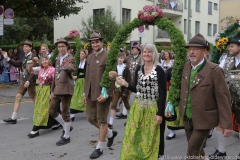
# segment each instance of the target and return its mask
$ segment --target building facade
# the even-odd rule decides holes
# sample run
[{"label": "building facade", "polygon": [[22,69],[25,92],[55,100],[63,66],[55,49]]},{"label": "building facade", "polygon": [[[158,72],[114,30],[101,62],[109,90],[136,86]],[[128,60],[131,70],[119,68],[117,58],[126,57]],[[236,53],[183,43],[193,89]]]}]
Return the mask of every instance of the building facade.
[{"label": "building facade", "polygon": [[[54,40],[60,37],[64,37],[68,34],[70,30],[75,29],[80,30],[82,18],[87,18],[100,11],[100,12],[107,8],[107,5],[111,7],[116,18],[116,20],[122,24],[129,22],[137,17],[138,11],[142,9],[145,5],[155,5],[162,9],[164,13],[164,17],[166,17],[173,21],[177,27],[181,30],[184,35],[184,39],[187,41],[196,34],[199,33],[203,34],[206,39],[210,42],[214,43],[214,35],[218,32],[219,28],[219,0],[100,0],[88,0],[88,3],[82,4],[84,3],[78,4],[83,6],[83,8],[78,15],[71,15],[70,17],[62,18],[62,17],[54,21]],[[142,43],[152,43],[160,45],[171,45],[169,36],[166,31],[160,29],[155,26],[145,26],[144,35],[142,38]],[[129,41],[135,41],[139,40],[139,32],[136,28],[132,33]]]}]

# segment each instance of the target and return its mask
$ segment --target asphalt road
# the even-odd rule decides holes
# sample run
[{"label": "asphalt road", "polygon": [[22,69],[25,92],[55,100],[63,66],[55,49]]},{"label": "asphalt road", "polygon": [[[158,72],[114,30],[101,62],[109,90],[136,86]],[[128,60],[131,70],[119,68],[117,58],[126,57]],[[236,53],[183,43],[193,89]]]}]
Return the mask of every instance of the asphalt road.
[{"label": "asphalt road", "polygon": [[[17,124],[5,124],[2,120],[11,116],[13,109],[13,104],[0,104],[0,160],[89,160],[89,156],[94,150],[97,140],[98,130],[87,122],[85,113],[80,113],[76,114],[75,122],[72,122],[73,130],[70,134],[71,139],[71,143],[63,146],[56,146],[56,142],[59,140],[63,129],[55,130],[41,130],[39,136],[32,139],[28,138],[27,133],[28,135],[32,128],[33,102],[23,102],[21,105],[18,115],[19,119]],[[184,159],[174,156],[183,156],[186,154],[187,144],[184,131],[180,130],[176,132],[176,138],[174,139],[165,141],[165,159]],[[124,130],[124,125],[125,120],[121,119],[116,119],[114,123],[114,129],[118,131],[118,135],[115,139],[112,148],[104,148],[103,154],[98,160],[117,160],[119,157]],[[240,143],[238,137],[238,133],[234,132],[227,142],[227,155],[232,156],[238,155],[240,150]],[[207,142],[205,151],[208,155],[215,151],[216,141],[216,131],[214,131],[213,135]],[[169,133],[167,128],[165,134],[166,135]]]}]

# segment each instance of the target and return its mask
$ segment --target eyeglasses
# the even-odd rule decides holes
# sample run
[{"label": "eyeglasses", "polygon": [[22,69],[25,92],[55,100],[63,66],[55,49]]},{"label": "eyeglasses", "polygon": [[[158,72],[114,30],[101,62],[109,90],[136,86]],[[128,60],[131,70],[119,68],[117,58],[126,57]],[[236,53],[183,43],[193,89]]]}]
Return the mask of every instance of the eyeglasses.
[{"label": "eyeglasses", "polygon": [[58,48],[65,48],[67,46],[58,46]]}]

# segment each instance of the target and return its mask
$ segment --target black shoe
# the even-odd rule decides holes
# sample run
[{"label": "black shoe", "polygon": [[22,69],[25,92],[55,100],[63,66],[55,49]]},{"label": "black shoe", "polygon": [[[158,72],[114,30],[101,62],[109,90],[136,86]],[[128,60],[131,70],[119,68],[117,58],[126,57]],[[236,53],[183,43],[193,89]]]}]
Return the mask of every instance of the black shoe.
[{"label": "black shoe", "polygon": [[168,136],[167,135],[166,140],[170,140],[174,138],[175,138],[176,134],[175,133],[172,137]]},{"label": "black shoe", "polygon": [[71,120],[72,123],[75,119],[75,117],[72,117]]},{"label": "black shoe", "polygon": [[126,119],[127,117],[127,115],[125,115],[122,113],[118,114],[120,115],[116,115],[117,118],[122,119]]},{"label": "black shoe", "polygon": [[[62,139],[65,133],[64,129],[61,136]],[[70,133],[73,129],[73,128],[71,125],[70,129]]]},{"label": "black shoe", "polygon": [[113,129],[113,125],[112,125],[108,123],[108,127],[109,129]]},{"label": "black shoe", "polygon": [[240,152],[238,156],[237,155],[237,160],[240,160]]},{"label": "black shoe", "polygon": [[101,149],[95,149],[91,155],[90,154],[90,159],[95,159],[100,157],[103,153],[104,152],[99,150]]},{"label": "black shoe", "polygon": [[7,119],[2,120],[7,123],[14,124],[18,123],[17,122],[17,119],[13,120],[15,119],[9,118]]},{"label": "black shoe", "polygon": [[39,132],[34,133],[36,134],[30,134],[32,133],[28,134],[29,139],[30,138],[36,138],[34,137],[39,136]]},{"label": "black shoe", "polygon": [[70,137],[68,138],[63,137],[55,144],[58,146],[64,145],[68,143],[70,143]]},{"label": "black shoe", "polygon": [[223,153],[218,151],[217,149],[215,152],[216,153],[214,153],[210,155],[209,156],[209,160],[218,159],[225,159],[226,155],[226,152]]},{"label": "black shoe", "polygon": [[57,125],[52,126],[52,130],[58,130],[59,128],[63,128],[61,124],[57,124]]},{"label": "black shoe", "polygon": [[126,126],[127,121],[126,123],[125,121],[124,126]]},{"label": "black shoe", "polygon": [[111,147],[113,143],[115,137],[117,136],[118,132],[116,131],[111,131],[113,132],[113,136],[110,138],[108,138],[108,140],[107,147]]}]

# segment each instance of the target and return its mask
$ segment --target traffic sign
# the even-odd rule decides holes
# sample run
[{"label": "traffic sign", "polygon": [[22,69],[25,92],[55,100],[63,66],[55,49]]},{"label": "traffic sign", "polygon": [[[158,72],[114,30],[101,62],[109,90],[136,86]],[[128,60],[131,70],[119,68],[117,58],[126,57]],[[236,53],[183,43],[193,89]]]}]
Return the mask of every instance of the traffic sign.
[{"label": "traffic sign", "polygon": [[140,26],[138,29],[138,30],[140,33],[144,32],[144,26]]},{"label": "traffic sign", "polygon": [[6,9],[4,13],[5,17],[5,18],[9,19],[13,18],[14,14],[14,12],[11,8],[7,8],[9,9]]},{"label": "traffic sign", "polygon": [[0,15],[2,15],[4,11],[3,6],[0,6]]},{"label": "traffic sign", "polygon": [[4,19],[4,25],[13,25],[14,22],[13,19]]}]

